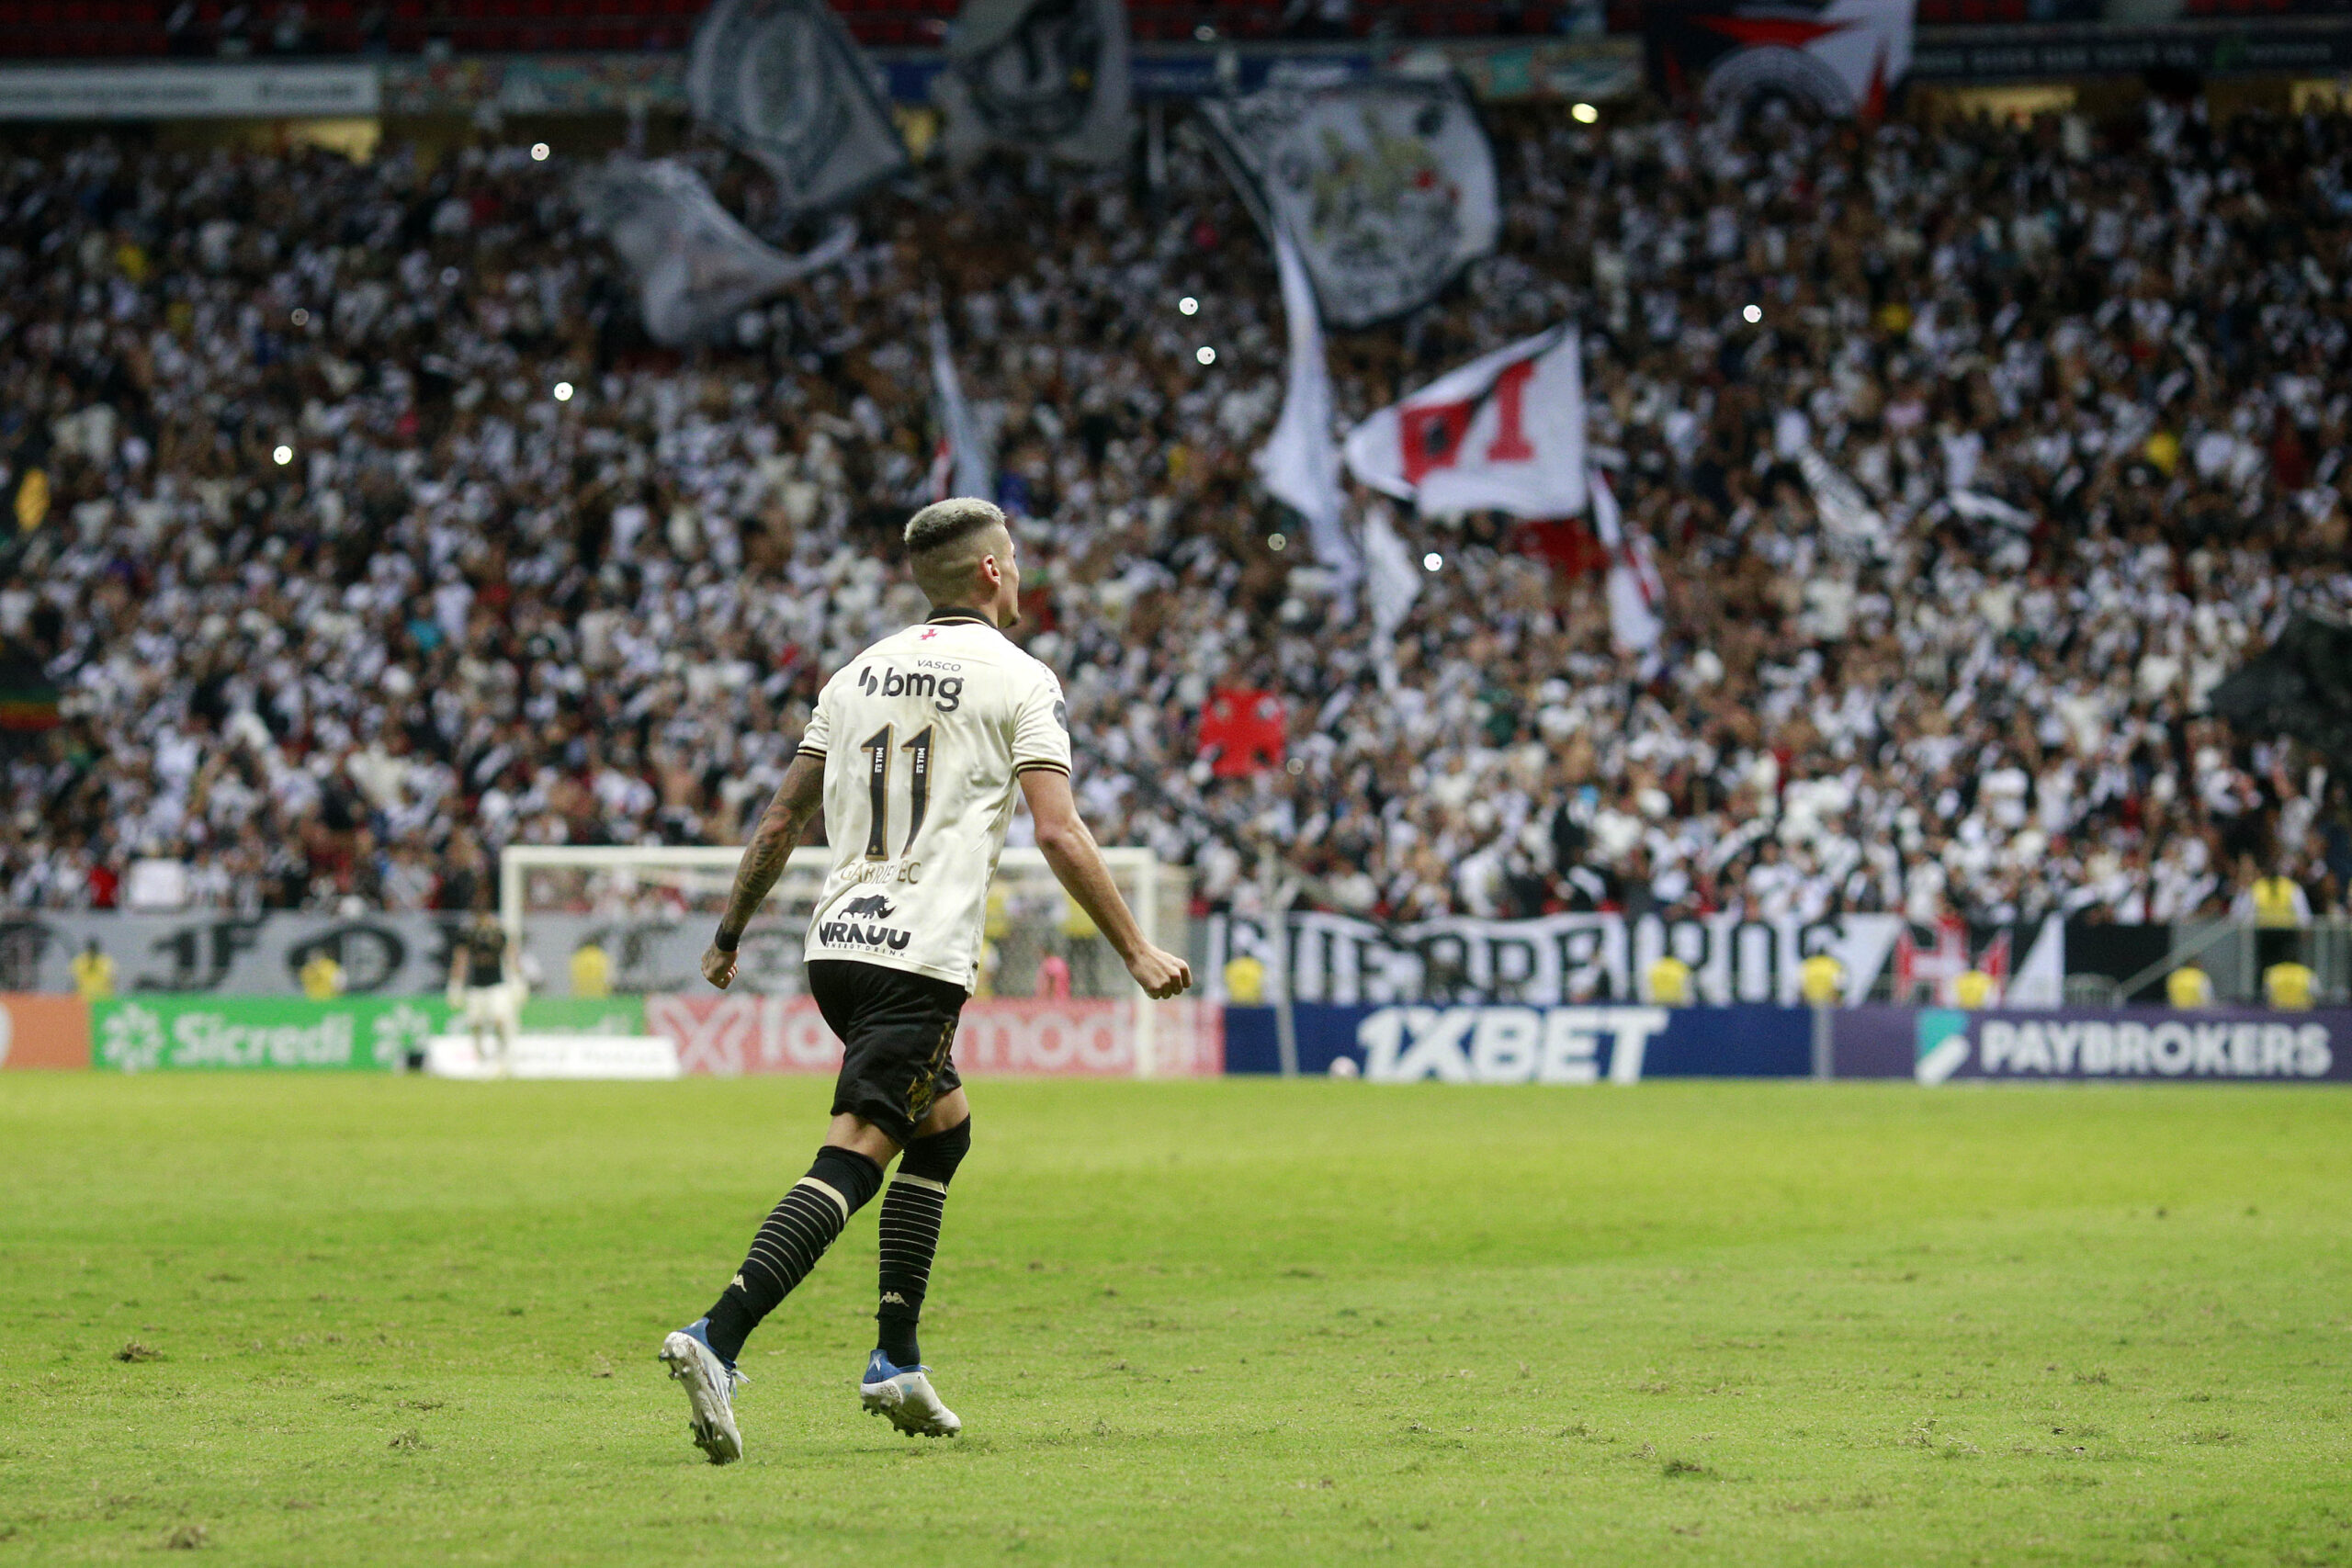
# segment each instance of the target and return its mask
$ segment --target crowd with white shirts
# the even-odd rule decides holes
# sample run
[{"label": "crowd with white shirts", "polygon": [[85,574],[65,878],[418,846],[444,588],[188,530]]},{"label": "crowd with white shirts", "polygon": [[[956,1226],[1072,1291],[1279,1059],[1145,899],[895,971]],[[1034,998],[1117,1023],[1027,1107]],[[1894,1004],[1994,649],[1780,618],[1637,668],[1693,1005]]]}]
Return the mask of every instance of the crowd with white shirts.
[{"label": "crowd with white shirts", "polygon": [[[1284,335],[1270,250],[1181,120],[1160,180],[1015,161],[920,172],[863,199],[849,257],[684,354],[646,341],[628,278],[570,200],[574,161],[485,142],[440,158],[169,152],[130,135],[64,137],[0,161],[0,457],[19,521],[0,608],[13,668],[55,684],[58,723],[7,733],[0,899],[43,909],[152,900],[240,909],[469,908],[506,843],[733,843],[773,789],[822,679],[868,640],[922,614],[894,540],[940,468],[925,328],[941,308],[1028,569],[1021,639],[1067,683],[1081,803],[1102,841],[1143,843],[1189,868],[1204,908],[1284,902],[1393,919],[1596,908],[2170,921],[2225,908],[2256,872],[2287,871],[2321,912],[2341,912],[2352,868],[2344,786],[2307,750],[2211,718],[2206,694],[2301,609],[2346,605],[2352,120],[2245,117],[2224,125],[2158,104],[2142,123],[1913,126],[1489,110],[1506,215],[1501,250],[1408,318],[1330,339],[1339,413],[1353,421],[1466,358],[1565,318],[1583,328],[1591,443],[1667,581],[1659,646],[1613,646],[1597,551],[1583,523],[1400,516],[1424,575],[1393,648],[1261,487],[1250,463],[1280,404]],[[1281,705],[1283,755],[1250,768],[1202,743],[1214,694],[1238,690]],[[758,175],[704,151],[721,197],[778,238]]]}]

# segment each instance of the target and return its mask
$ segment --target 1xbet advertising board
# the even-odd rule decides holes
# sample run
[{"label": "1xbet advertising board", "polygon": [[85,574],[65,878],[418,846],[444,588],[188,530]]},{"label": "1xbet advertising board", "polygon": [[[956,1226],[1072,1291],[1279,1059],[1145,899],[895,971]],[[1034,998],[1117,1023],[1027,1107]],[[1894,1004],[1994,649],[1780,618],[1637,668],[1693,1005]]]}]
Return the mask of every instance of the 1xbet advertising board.
[{"label": "1xbet advertising board", "polygon": [[[1476,1084],[1636,1082],[1645,1077],[1790,1077],[1811,1072],[1812,1014],[1808,1010],[1765,1005],[1675,1009],[1633,1006],[1353,1006],[1300,1003],[1292,1008],[1297,1069],[1305,1074],[1353,1073],[1372,1082],[1437,1081]],[[1225,1063],[1227,1073],[1276,1073],[1283,1067],[1279,1023],[1275,1008],[1228,1006],[1225,1010]]]},{"label": "1xbet advertising board", "polygon": [[2306,1082],[2352,1080],[2352,1009],[2289,1012],[2222,1009],[2184,1012],[2155,1009],[1960,1011],[1956,1010],[1872,1007],[1841,1011],[1833,1022],[1832,1062],[1838,1077],[1908,1077],[1928,1086],[1951,1081],[2098,1081],[2103,1080]]}]

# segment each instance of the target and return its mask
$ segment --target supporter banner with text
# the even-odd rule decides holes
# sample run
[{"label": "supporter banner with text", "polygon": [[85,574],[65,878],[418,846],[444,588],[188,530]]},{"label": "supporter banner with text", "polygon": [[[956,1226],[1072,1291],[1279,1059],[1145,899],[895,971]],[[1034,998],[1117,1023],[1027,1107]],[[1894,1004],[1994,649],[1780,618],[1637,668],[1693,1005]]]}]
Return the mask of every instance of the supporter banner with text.
[{"label": "supporter banner with text", "polygon": [[2288,1012],[2234,1009],[2180,1011],[2155,1008],[1982,1010],[1881,1006],[1842,1010],[1831,1020],[1831,1070],[1839,1077],[1906,1077],[1928,1086],[1952,1081],[2220,1081],[2300,1082],[2352,1080],[2352,1009]]},{"label": "supporter banner with text", "polygon": [[1267,233],[1287,232],[1298,246],[1327,325],[1360,327],[1416,308],[1432,299],[1469,261],[1493,252],[1500,221],[1492,151],[1467,96],[1454,81],[1392,77],[1306,90],[1281,86],[1233,100],[1204,99],[1198,107],[1242,196]]},{"label": "supporter banner with text", "polygon": [[438,999],[351,998],[322,1001],[288,998],[154,996],[90,1004],[94,1066],[122,1072],[183,1069],[390,1070],[446,1026],[449,1010]]},{"label": "supporter banner with text", "polygon": [[1633,922],[1617,914],[1566,914],[1516,921],[1454,918],[1392,927],[1334,913],[1291,914],[1285,923],[1287,953],[1275,953],[1263,923],[1242,917],[1216,917],[1209,920],[1207,970],[1214,985],[1228,958],[1247,953],[1261,958],[1276,975],[1290,974],[1296,1000],[1343,1003],[1486,1001],[1555,1005],[1599,998],[1624,1000],[1638,994],[1637,977],[1668,950],[1690,966],[1696,1000],[1710,1004],[1798,1001],[1801,966],[1807,956],[1826,952],[1842,965],[1847,999],[1865,998],[1886,966],[1905,924],[1898,916],[1857,915],[1817,922],[1743,920],[1725,915],[1668,922],[1654,916]]},{"label": "supporter banner with text", "polygon": [[[1136,1007],[1126,999],[978,998],[966,1004],[952,1054],[959,1072],[968,1075],[1008,1074],[1131,1077],[1136,1073]],[[684,1072],[724,1077],[784,1072],[831,1073],[839,1069],[842,1047],[808,996],[657,995],[645,999],[646,1029],[677,1041]],[[1186,1000],[1158,1005],[1152,1043],[1155,1077],[1216,1077],[1224,1066],[1220,1010],[1212,1003]]]},{"label": "supporter banner with text", "polygon": [[1339,1002],[1524,1002],[1547,1005],[1634,998],[1652,964],[1669,953],[1691,969],[1692,1001],[1711,1005],[1799,1002],[1804,961],[1824,953],[1838,962],[1843,1003],[1859,1003],[1884,986],[1896,997],[1940,1000],[1971,968],[1988,974],[1999,997],[2014,1004],[2051,1005],[2061,999],[2065,967],[2064,922],[2053,918],[2038,928],[1915,928],[1898,915],[1848,915],[1817,921],[1745,919],[1728,913],[1669,920],[1654,915],[1633,920],[1615,913],[1567,914],[1509,920],[1458,917],[1396,926],[1320,911],[1288,915],[1285,947],[1277,951],[1262,920],[1217,915],[1207,920],[1206,976],[1215,988],[1229,958],[1247,954],[1266,963],[1276,982],[1289,973],[1295,1000]]},{"label": "supporter banner with text", "polygon": [[[1351,1006],[1303,1003],[1292,1009],[1297,1070],[1302,1074],[1356,1077],[1378,1083],[1432,1081],[1471,1084],[1628,1084],[1659,1077],[1797,1077],[1811,1073],[1814,1017],[1810,1010],[1764,1005],[1713,1008],[1466,1006]],[[1278,1021],[1273,1007],[1227,1007],[1225,1011],[1225,1064],[1228,1074],[1264,1074],[1281,1071]]]},{"label": "supporter banner with text", "polygon": [[[454,934],[464,927],[462,916],[424,913],[370,914],[348,918],[287,913],[249,916],[209,909],[174,915],[105,912],[22,913],[0,920],[0,989],[22,992],[72,991],[71,960],[91,943],[114,961],[117,994],[197,993],[300,996],[302,966],[322,952],[336,960],[350,995],[438,995],[447,984]],[[524,967],[537,1003],[569,992],[571,956],[593,943],[605,953],[610,986],[615,992],[639,993],[699,986],[698,960],[709,938],[708,922],[637,916],[534,915],[525,931]],[[763,924],[746,934],[745,973],[767,982],[799,972],[800,932]]]}]

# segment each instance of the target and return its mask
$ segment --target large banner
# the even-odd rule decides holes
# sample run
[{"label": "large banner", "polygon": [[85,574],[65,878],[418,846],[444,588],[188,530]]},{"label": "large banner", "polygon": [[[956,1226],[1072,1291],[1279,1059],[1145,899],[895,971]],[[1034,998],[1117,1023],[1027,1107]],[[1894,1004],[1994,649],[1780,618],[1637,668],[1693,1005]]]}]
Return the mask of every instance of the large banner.
[{"label": "large banner", "polygon": [[[1479,1084],[1632,1084],[1646,1077],[1793,1077],[1811,1073],[1814,1017],[1810,1010],[1768,1006],[1712,1008],[1468,1006],[1354,1006],[1301,1003],[1292,1010],[1296,1069],[1302,1074],[1357,1077],[1380,1084],[1427,1080]],[[1265,1074],[1281,1070],[1278,1020],[1273,1007],[1227,1007],[1225,1010],[1225,1065],[1228,1074]]]},{"label": "large banner", "polygon": [[[980,998],[966,1004],[952,1055],[960,1073],[1132,1077],[1137,1071],[1136,1009],[1124,999]],[[689,1075],[735,1076],[790,1072],[832,1073],[841,1066],[841,1046],[810,998],[705,993],[646,998],[646,1030],[678,1042],[682,1069]],[[1156,1007],[1150,1044],[1153,1076],[1166,1077],[1214,1077],[1225,1070],[1221,1010],[1207,1001],[1179,1000]]]},{"label": "large banner", "polygon": [[1927,1086],[1957,1080],[2057,1081],[2245,1081],[2297,1082],[2352,1080],[2352,1010],[2324,1010],[2295,1012],[2224,1009],[2181,1011],[2154,1008],[1965,1011],[1954,1009],[1882,1006],[1850,1010],[1835,1015],[1831,1033],[1831,1069],[1840,1077],[1908,1077]]},{"label": "large banner", "polygon": [[1915,27],[1914,0],[1653,0],[1645,10],[1645,51],[1652,87],[1672,101],[1695,92],[1709,107],[1733,107],[1760,96],[1795,96],[1826,114],[1883,116],[1891,92],[1909,72]]},{"label": "large banner", "polygon": [[1671,920],[1650,915],[1631,922],[1617,913],[1567,914],[1517,920],[1450,918],[1407,925],[1385,925],[1338,914],[1306,912],[1288,915],[1279,948],[1263,922],[1241,917],[1210,918],[1206,972],[1215,985],[1229,957],[1247,954],[1263,961],[1276,980],[1290,975],[1294,1000],[1334,1003],[1511,1002],[1548,1005],[1634,998],[1652,964],[1669,953],[1690,968],[1695,1001],[1710,1005],[1799,1002],[1804,962],[1825,953],[1839,964],[1844,1002],[1860,1003],[1886,980],[1899,998],[1937,995],[1973,965],[1990,965],[1999,998],[2014,1005],[2052,1005],[2062,998],[2064,965],[2064,924],[2052,918],[2037,930],[1916,930],[1897,915],[1849,915],[1819,921],[1744,919],[1726,914]]},{"label": "large banner", "polygon": [[907,156],[869,68],[844,28],[822,0],[718,0],[705,16],[694,41],[686,87],[695,118],[765,164],[775,179],[784,210],[793,213],[831,206],[907,166]]},{"label": "large banner", "polygon": [[1553,1006],[1594,999],[1627,1000],[1638,995],[1637,976],[1670,950],[1691,967],[1696,998],[1708,1004],[1797,1001],[1802,962],[1819,952],[1839,960],[1849,998],[1864,998],[1887,964],[1904,922],[1896,916],[1849,916],[1817,923],[1743,921],[1725,915],[1670,923],[1653,916],[1633,922],[1616,914],[1566,914],[1522,920],[1491,920],[1463,917],[1392,927],[1333,913],[1293,913],[1285,922],[1287,952],[1276,951],[1264,924],[1240,917],[1216,917],[1210,922],[1206,973],[1219,976],[1228,957],[1245,953],[1260,957],[1275,976],[1290,975],[1295,1000],[1334,1003],[1511,1002]]},{"label": "large banner", "polygon": [[1499,217],[1491,149],[1466,94],[1453,81],[1385,78],[1310,90],[1273,88],[1236,100],[1204,99],[1199,107],[1240,191],[1269,236],[1286,231],[1297,243],[1327,325],[1356,328],[1412,310],[1432,299],[1469,262],[1494,250]]},{"label": "large banner", "polygon": [[1359,423],[1344,440],[1346,466],[1359,482],[1415,503],[1424,514],[1493,509],[1529,518],[1561,518],[1583,513],[1587,502],[1586,426],[1578,333],[1564,324],[1472,361]]},{"label": "large banner", "polygon": [[814,250],[791,256],[760,241],[721,207],[697,173],[673,159],[644,162],[617,158],[578,181],[577,196],[589,226],[604,233],[629,268],[639,288],[641,316],[650,337],[675,346],[709,335],[727,325],[742,310],[846,254],[855,242],[855,225],[843,217]]},{"label": "large banner", "polygon": [[1125,6],[1121,0],[966,0],[947,41],[946,68],[933,87],[945,115],[948,145],[954,156],[968,160],[993,143],[1081,162],[1109,164],[1125,157],[1134,131]]},{"label": "large banner", "polygon": [[[1693,970],[1697,999],[1708,1003],[1796,1001],[1798,965],[1817,952],[1838,959],[1849,1003],[1883,992],[1905,1001],[1951,1000],[1966,973],[1990,976],[1998,999],[2011,1006],[2057,1006],[2069,966],[2064,922],[2013,928],[1914,928],[1895,916],[1859,915],[1821,921],[1742,922],[1725,915],[1670,921],[1605,914],[1559,915],[1529,921],[1452,919],[1400,927],[1323,913],[1294,913],[1286,922],[1289,953],[1275,952],[1262,921],[1217,916],[1208,919],[1206,978],[1215,987],[1229,956],[1248,952],[1281,975],[1285,958],[1296,967],[1298,999],[1350,1002],[1484,1000],[1548,1003],[1633,997],[1652,963],[1669,951]],[[194,911],[183,914],[26,913],[0,921],[0,992],[72,992],[71,959],[91,945],[114,962],[117,993],[300,995],[301,968],[321,953],[336,960],[348,995],[440,995],[463,918],[438,914],[330,916]],[[569,996],[574,956],[593,946],[610,990],[621,997],[700,991],[699,960],[710,935],[703,918],[548,913],[532,916],[525,928],[523,967],[535,1006]],[[756,923],[744,935],[738,992],[802,992],[802,929],[778,919]]]},{"label": "large banner", "polygon": [[[118,995],[198,993],[300,996],[302,966],[322,953],[337,961],[346,995],[439,996],[449,977],[454,940],[466,919],[450,914],[372,914],[348,918],[287,913],[245,916],[210,909],[173,915],[27,912],[0,920],[0,991],[71,992],[73,957],[93,944],[114,963]],[[600,1007],[625,1010],[636,1007],[625,995],[700,987],[699,958],[710,937],[708,919],[544,913],[526,925],[523,968],[534,995],[529,1007],[570,996],[572,957],[584,946],[600,950],[610,989],[625,996]],[[801,930],[764,921],[745,934],[741,985],[800,989]]]},{"label": "large banner", "polygon": [[346,998],[324,1002],[291,998],[157,996],[91,1003],[94,1066],[124,1072],[177,1069],[268,1068],[318,1070],[391,1070],[445,1028],[449,1010],[437,998]]}]

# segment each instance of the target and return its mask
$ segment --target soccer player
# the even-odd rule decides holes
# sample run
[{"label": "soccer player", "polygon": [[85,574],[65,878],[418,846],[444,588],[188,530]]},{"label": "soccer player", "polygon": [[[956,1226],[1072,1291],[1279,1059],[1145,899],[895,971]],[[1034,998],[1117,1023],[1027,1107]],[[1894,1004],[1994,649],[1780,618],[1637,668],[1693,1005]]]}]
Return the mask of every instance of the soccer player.
[{"label": "soccer player", "polygon": [[1192,984],[1186,962],[1147,942],[1074,807],[1066,706],[1057,677],[1002,635],[1020,619],[1015,547],[1002,512],[984,500],[956,498],[922,509],[904,530],[909,564],[933,611],[925,622],[876,642],[827,682],[781,785],[749,842],[702,971],[720,989],[733,980],[741,936],[820,807],[833,861],[811,916],[806,948],[808,989],[844,1050],[829,1125],[814,1163],[762,1224],[741,1268],[706,1314],[665,1337],[660,1357],[687,1390],[694,1439],[715,1464],[738,1460],[742,1445],[730,1404],[745,1337],[813,1268],[855,1212],[882,1189],[886,1165],[904,1152],[881,1208],[876,1347],[859,1382],[862,1404],[909,1435],[956,1435],[962,1425],[932,1387],[918,1348],[917,1328],[951,1179],[970,1145],[970,1108],[950,1055],[959,1012],[978,978],[990,884],[1019,791],[1026,798],[1044,858],[1153,998],[1174,998]]},{"label": "soccer player", "polygon": [[486,903],[478,909],[454,948],[448,984],[448,1002],[471,1037],[478,1059],[499,1077],[510,1072],[522,998],[518,953]]}]

